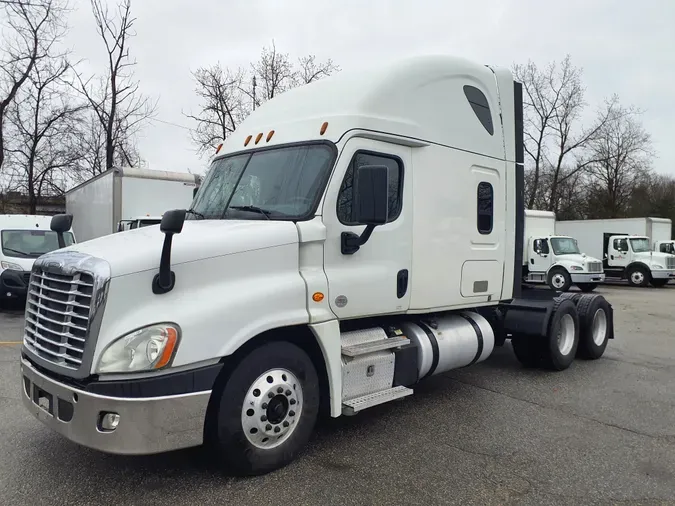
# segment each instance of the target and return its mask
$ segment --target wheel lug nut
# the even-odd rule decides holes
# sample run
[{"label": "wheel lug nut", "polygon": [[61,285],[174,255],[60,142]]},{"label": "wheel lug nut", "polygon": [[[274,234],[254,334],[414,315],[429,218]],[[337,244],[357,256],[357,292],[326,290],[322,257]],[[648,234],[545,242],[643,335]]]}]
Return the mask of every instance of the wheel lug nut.
[{"label": "wheel lug nut", "polygon": [[295,412],[294,411],[290,411],[289,414],[289,416],[295,416]]},{"label": "wheel lug nut", "polygon": [[264,414],[262,417],[261,415],[261,420],[262,422],[266,422],[267,420],[267,418]]},{"label": "wheel lug nut", "polygon": [[266,431],[272,430],[272,426],[271,424],[267,424],[265,429],[268,430]]},{"label": "wheel lug nut", "polygon": [[284,427],[289,427],[289,423],[288,421],[284,421],[283,424]]},{"label": "wheel lug nut", "polygon": [[[291,399],[290,401],[290,405],[294,405],[296,404],[296,400],[295,399]],[[263,406],[264,408],[264,405]]]},{"label": "wheel lug nut", "polygon": [[280,432],[281,429],[277,426],[275,427],[274,428],[274,432],[276,433]]},{"label": "wheel lug nut", "polygon": [[285,394],[286,396],[290,396],[292,392],[290,390],[286,390]]},{"label": "wheel lug nut", "polygon": [[268,394],[268,398],[270,398],[270,399],[274,397],[274,393],[273,392],[269,392]]},{"label": "wheel lug nut", "polygon": [[263,403],[261,407],[263,408],[261,409],[267,409],[268,405],[267,403]]},{"label": "wheel lug nut", "polygon": [[283,389],[282,387],[278,387],[277,389],[277,393],[281,394],[282,392],[283,394]]}]

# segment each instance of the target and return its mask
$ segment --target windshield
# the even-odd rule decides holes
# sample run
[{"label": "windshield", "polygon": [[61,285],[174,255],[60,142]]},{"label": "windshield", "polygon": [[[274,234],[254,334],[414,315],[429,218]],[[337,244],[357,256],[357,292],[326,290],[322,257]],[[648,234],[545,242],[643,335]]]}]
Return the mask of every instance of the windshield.
[{"label": "windshield", "polygon": [[580,251],[576,240],[572,238],[551,238],[551,243],[554,253],[557,255],[580,254]]},{"label": "windshield", "polygon": [[284,147],[230,156],[214,160],[193,204],[192,211],[186,219],[306,219],[314,209],[332,168],[335,152],[326,144],[307,145]]},{"label": "windshield", "polygon": [[[36,258],[46,253],[59,249],[57,234],[53,231],[41,230],[3,230],[1,235],[2,249],[4,255],[8,257],[25,258]],[[71,232],[63,233],[66,246],[70,246],[75,242]]]},{"label": "windshield", "polygon": [[630,239],[631,247],[634,253],[638,253],[645,252],[649,252],[650,250],[649,240],[646,238],[641,238],[637,239]]}]

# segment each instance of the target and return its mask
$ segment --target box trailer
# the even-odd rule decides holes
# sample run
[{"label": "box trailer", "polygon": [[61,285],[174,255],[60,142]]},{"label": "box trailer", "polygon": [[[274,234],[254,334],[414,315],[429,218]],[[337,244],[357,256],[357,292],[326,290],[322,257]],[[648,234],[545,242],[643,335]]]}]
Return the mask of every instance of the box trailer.
[{"label": "box trailer", "polygon": [[[188,212],[183,208],[165,212],[160,227],[147,227],[95,239],[43,257],[32,273],[53,272],[55,288],[74,295],[49,314],[53,321],[76,324],[66,333],[50,329],[46,336],[56,347],[46,349],[27,320],[22,350],[20,382],[24,406],[43,423],[74,442],[109,453],[145,454],[202,445],[235,474],[263,474],[290,463],[310,439],[320,412],[334,417],[357,414],[374,406],[410,397],[423,379],[484,361],[509,338],[516,356],[524,366],[562,371],[578,358],[601,358],[613,333],[613,307],[600,295],[522,289],[524,164],[522,87],[507,70],[448,56],[419,56],[333,76],[286,92],[258,107],[225,141]],[[41,305],[49,290],[28,303]]]},{"label": "box trailer", "polygon": [[556,233],[574,236],[577,240],[580,248],[589,254],[603,259],[603,267],[607,279],[626,279],[631,286],[646,286],[650,284],[655,287],[665,286],[670,280],[675,278],[675,255],[663,251],[665,244],[672,243],[671,238],[672,223],[670,219],[649,217],[639,218],[580,220],[564,220],[556,222]]},{"label": "box trailer", "polygon": [[587,255],[579,247],[575,237],[556,234],[555,228],[556,218],[554,211],[525,210],[525,230],[523,250],[523,274],[525,283],[547,283],[551,289],[566,292],[575,284],[582,292],[592,292],[605,278],[601,260]]},{"label": "box trailer", "polygon": [[133,168],[114,168],[100,174],[66,192],[66,212],[73,215],[73,224],[79,243],[129,228],[135,228],[145,219],[147,224],[156,224],[166,210],[178,207],[188,208],[191,204],[200,181],[199,175]]}]

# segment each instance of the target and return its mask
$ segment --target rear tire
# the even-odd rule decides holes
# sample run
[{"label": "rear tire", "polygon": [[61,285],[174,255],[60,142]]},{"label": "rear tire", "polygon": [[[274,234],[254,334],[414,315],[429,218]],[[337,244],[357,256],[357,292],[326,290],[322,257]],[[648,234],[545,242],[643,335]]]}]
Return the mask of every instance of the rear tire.
[{"label": "rear tire", "polygon": [[547,278],[547,283],[550,288],[555,291],[567,292],[571,288],[572,284],[571,277],[569,273],[564,269],[560,267],[555,267],[549,271]]},{"label": "rear tire", "polygon": [[573,301],[565,298],[557,298],[554,307],[554,311],[548,329],[547,336],[542,338],[542,362],[545,367],[551,370],[560,371],[568,368],[574,360],[579,342],[579,316],[575,305]]},{"label": "rear tire", "polygon": [[605,298],[599,295],[585,295],[578,301],[577,308],[579,314],[580,330],[580,334],[578,350],[578,356],[582,358],[594,360],[599,358],[603,355],[608,343],[609,336],[610,308],[608,303]]},{"label": "rear tire", "polygon": [[320,395],[318,377],[312,361],[302,349],[288,342],[271,342],[254,349],[236,365],[220,392],[213,391],[218,397],[218,405],[214,412],[217,417],[215,421],[215,440],[212,448],[219,462],[231,472],[238,475],[261,475],[283,467],[293,460],[309,440],[318,416]]},{"label": "rear tire", "polygon": [[648,271],[644,268],[640,266],[631,267],[627,274],[628,283],[634,287],[645,287],[649,284],[650,276]]},{"label": "rear tire", "polygon": [[599,284],[593,283],[582,283],[577,285],[580,290],[585,293],[589,293],[596,289],[598,285]]},{"label": "rear tire", "polygon": [[518,361],[526,368],[535,368],[539,366],[541,354],[541,337],[533,337],[524,335],[512,336],[511,341],[514,353]]},{"label": "rear tire", "polygon": [[665,286],[668,282],[670,280],[666,279],[651,279],[650,283],[653,287],[657,288],[661,288]]}]

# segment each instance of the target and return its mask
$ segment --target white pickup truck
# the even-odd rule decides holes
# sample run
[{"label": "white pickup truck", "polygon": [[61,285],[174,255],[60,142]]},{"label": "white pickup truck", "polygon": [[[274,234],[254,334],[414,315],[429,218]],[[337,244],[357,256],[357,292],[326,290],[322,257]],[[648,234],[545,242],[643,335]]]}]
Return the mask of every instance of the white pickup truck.
[{"label": "white pickup truck", "polygon": [[39,258],[31,273],[43,289],[29,300],[21,361],[22,398],[27,409],[53,430],[82,445],[116,454],[147,454],[203,444],[236,474],[260,474],[279,468],[294,459],[309,440],[320,411],[335,418],[412,395],[419,380],[485,360],[509,338],[518,359],[526,366],[564,371],[575,358],[599,359],[613,335],[613,308],[602,296],[537,290],[526,298],[522,292],[524,205],[522,88],[507,71],[449,56],[421,56],[330,77],[284,93],[265,103],[241,124],[218,153],[190,209],[164,211],[160,227],[146,227],[101,237]]}]

